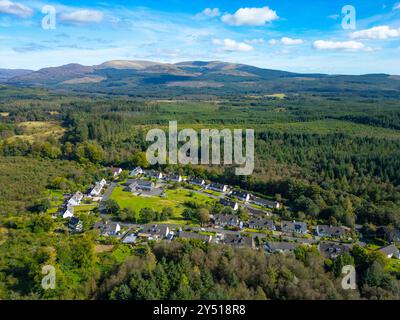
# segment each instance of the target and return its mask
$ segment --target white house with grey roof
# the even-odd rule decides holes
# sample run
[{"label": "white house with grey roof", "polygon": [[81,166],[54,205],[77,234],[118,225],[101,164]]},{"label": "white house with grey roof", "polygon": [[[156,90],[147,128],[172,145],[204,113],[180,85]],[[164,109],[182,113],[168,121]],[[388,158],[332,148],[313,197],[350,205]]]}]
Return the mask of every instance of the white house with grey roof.
[{"label": "white house with grey roof", "polygon": [[196,185],[201,187],[205,185],[205,180],[201,178],[191,178],[193,179],[189,179],[188,182],[189,184]]},{"label": "white house with grey roof", "polygon": [[346,235],[347,231],[344,227],[331,226],[325,225],[317,225],[315,228],[315,234],[320,237],[340,238],[341,238]]},{"label": "white house with grey roof", "polygon": [[254,204],[267,208],[274,209],[280,209],[282,206],[282,204],[276,201],[273,201],[265,199],[258,197],[253,196],[251,199]]},{"label": "white house with grey roof", "polygon": [[84,196],[80,191],[78,191],[68,200],[67,205],[70,206],[76,206],[80,205],[81,202]]},{"label": "white house with grey roof", "polygon": [[101,193],[103,189],[106,184],[106,180],[104,179],[100,180],[102,181],[97,182],[93,189],[91,190],[90,195],[94,197],[97,197],[102,194]]},{"label": "white house with grey roof", "polygon": [[229,193],[229,196],[233,197],[242,201],[247,202],[250,200],[251,196],[251,194],[245,191],[238,190],[234,190]]},{"label": "white house with grey roof", "polygon": [[219,192],[224,193],[228,191],[228,185],[221,184],[217,183],[212,183],[206,188],[208,189]]},{"label": "white house with grey roof", "polygon": [[287,242],[267,242],[265,246],[264,247],[264,251],[267,253],[288,253],[293,251],[297,249],[300,245],[299,243]]}]

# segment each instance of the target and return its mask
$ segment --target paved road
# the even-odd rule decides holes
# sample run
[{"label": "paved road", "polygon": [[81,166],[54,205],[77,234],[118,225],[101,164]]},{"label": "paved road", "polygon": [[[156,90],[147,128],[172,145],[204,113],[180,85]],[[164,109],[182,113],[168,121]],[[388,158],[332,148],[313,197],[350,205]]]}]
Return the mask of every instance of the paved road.
[{"label": "paved road", "polygon": [[110,197],[116,186],[118,186],[118,183],[114,182],[112,182],[110,186],[107,190],[106,192],[103,196],[99,205],[99,210],[101,213],[104,209],[104,204],[108,199]]}]

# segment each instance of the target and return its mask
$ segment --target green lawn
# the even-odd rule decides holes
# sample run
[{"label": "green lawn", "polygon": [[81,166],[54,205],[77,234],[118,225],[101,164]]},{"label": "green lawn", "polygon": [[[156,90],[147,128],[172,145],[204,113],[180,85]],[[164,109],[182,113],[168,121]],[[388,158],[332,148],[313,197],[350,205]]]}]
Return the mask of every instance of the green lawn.
[{"label": "green lawn", "polygon": [[124,208],[129,207],[133,209],[138,212],[143,208],[150,208],[154,210],[159,211],[166,207],[172,207],[174,210],[174,218],[182,218],[182,213],[185,208],[184,202],[188,201],[195,201],[199,203],[206,203],[209,201],[214,201],[216,200],[203,194],[194,193],[190,197],[190,191],[183,189],[170,190],[166,190],[166,198],[158,197],[149,197],[137,196],[133,195],[129,192],[123,191],[123,187],[116,187],[113,192],[110,198],[116,200],[121,207]]}]

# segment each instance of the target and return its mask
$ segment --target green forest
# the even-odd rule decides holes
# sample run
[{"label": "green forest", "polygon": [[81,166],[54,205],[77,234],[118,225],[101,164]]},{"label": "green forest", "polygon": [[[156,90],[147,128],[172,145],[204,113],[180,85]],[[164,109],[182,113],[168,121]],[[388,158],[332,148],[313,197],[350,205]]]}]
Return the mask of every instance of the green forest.
[{"label": "green forest", "polygon": [[[334,260],[324,259],[315,248],[300,247],[294,254],[265,256],[261,251],[206,244],[194,241],[160,242],[137,248],[115,243],[112,252],[99,250],[94,231],[88,230],[81,234],[59,232],[48,210],[59,194],[86,190],[97,181],[110,175],[105,168],[115,165],[129,171],[136,166],[149,167],[143,156],[149,144],[145,139],[147,130],[155,127],[166,128],[172,119],[185,128],[232,128],[255,129],[255,173],[249,177],[235,176],[233,166],[197,166],[168,165],[160,168],[168,172],[178,172],[186,176],[196,176],[243,188],[254,193],[281,199],[287,208],[280,213],[284,219],[317,222],[354,228],[357,224],[373,229],[381,225],[400,229],[400,106],[398,98],[378,93],[366,96],[358,92],[341,95],[320,92],[289,93],[282,98],[231,94],[209,98],[162,93],[161,98],[132,97],[99,93],[91,94],[0,86],[0,299],[308,299],[400,299],[400,274],[384,257],[356,246],[348,253]],[[41,265],[54,264],[57,270],[57,289],[45,291],[41,287]],[[341,266],[353,264],[357,271],[357,290],[341,290]]]}]

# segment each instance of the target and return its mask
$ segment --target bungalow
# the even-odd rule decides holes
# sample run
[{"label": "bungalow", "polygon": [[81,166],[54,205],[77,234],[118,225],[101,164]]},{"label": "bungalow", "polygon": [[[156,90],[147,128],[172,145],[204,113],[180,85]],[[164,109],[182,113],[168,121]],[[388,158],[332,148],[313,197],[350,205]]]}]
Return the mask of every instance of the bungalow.
[{"label": "bungalow", "polygon": [[321,254],[325,257],[330,259],[334,259],[343,254],[349,252],[352,246],[350,245],[343,244],[332,242],[320,242],[319,246],[318,244],[318,249]]},{"label": "bungalow", "polygon": [[282,207],[281,203],[280,203],[276,201],[272,201],[257,197],[253,197],[252,200],[254,204],[264,207],[272,209],[279,209]]},{"label": "bungalow", "polygon": [[307,225],[306,223],[293,221],[294,222],[287,221],[283,221],[281,222],[281,226],[280,228],[282,232],[287,233],[298,233],[303,234],[307,233]]},{"label": "bungalow", "polygon": [[180,238],[191,239],[197,239],[207,243],[210,243],[212,240],[212,236],[210,235],[205,235],[193,232],[190,232],[180,231],[178,235]]},{"label": "bungalow", "polygon": [[122,241],[122,243],[127,244],[132,244],[136,242],[137,238],[138,237],[134,234],[130,234],[126,236]]},{"label": "bungalow", "polygon": [[205,185],[205,180],[201,178],[194,178],[189,180],[188,179],[188,183],[194,185],[200,186],[201,187]]},{"label": "bungalow", "polygon": [[78,206],[81,202],[83,198],[84,197],[82,193],[78,191],[68,200],[67,205],[72,206]]},{"label": "bungalow", "polygon": [[119,223],[111,222],[109,224],[108,220],[107,222],[96,222],[93,227],[94,230],[99,230],[101,235],[104,236],[117,236],[120,234],[121,228],[120,224]]},{"label": "bungalow", "polygon": [[320,237],[340,238],[342,238],[346,233],[346,229],[342,227],[331,226],[325,225],[317,225],[315,229],[315,234]]},{"label": "bungalow", "polygon": [[90,193],[91,196],[99,196],[101,193],[103,189],[106,184],[106,181],[107,180],[103,179],[99,182],[97,182],[95,186]]},{"label": "bungalow", "polygon": [[255,247],[254,238],[250,236],[243,236],[239,234],[225,234],[222,239],[220,243],[237,247],[249,247],[253,248]]},{"label": "bungalow", "polygon": [[121,230],[121,225],[120,227],[119,223],[112,222],[110,223],[106,223],[101,233],[102,236],[117,236],[119,235]]},{"label": "bungalow", "polygon": [[215,191],[224,193],[227,192],[228,188],[228,186],[226,185],[221,184],[217,183],[213,183],[208,186],[208,189]]},{"label": "bungalow", "polygon": [[145,172],[147,176],[154,179],[158,179],[159,180],[163,178],[163,173],[159,171],[151,170],[149,170]]},{"label": "bungalow", "polygon": [[276,230],[275,224],[274,224],[273,220],[261,218],[251,218],[248,223],[248,227],[251,229],[255,229],[260,230],[264,229],[274,231]]},{"label": "bungalow", "polygon": [[182,176],[178,174],[175,174],[167,176],[167,180],[174,182],[182,182],[183,180]]},{"label": "bungalow", "polygon": [[400,230],[388,227],[379,227],[377,230],[377,235],[390,243],[400,243]]},{"label": "bungalow", "polygon": [[386,246],[379,249],[378,251],[384,255],[385,257],[389,258],[393,258],[400,259],[400,253],[399,248],[398,248],[393,244]]},{"label": "bungalow", "polygon": [[145,225],[138,233],[138,237],[146,238],[150,240],[159,240],[167,237],[170,232],[170,230],[168,226],[162,225]]},{"label": "bungalow", "polygon": [[265,246],[264,247],[264,251],[267,253],[288,253],[293,251],[297,249],[300,245],[299,243],[281,242],[267,242]]},{"label": "bungalow", "polygon": [[111,170],[112,175],[115,177],[119,176],[122,172],[122,169],[120,168],[112,167]]},{"label": "bungalow", "polygon": [[237,227],[240,225],[240,221],[237,215],[226,215],[220,214],[216,214],[212,216],[212,220],[215,225],[222,227]]},{"label": "bungalow", "polygon": [[139,167],[137,167],[130,172],[130,176],[137,176],[143,174],[144,172],[142,168],[138,166]]},{"label": "bungalow", "polygon": [[238,190],[233,190],[230,194],[230,196],[238,199],[245,202],[249,201],[252,195],[244,191]]},{"label": "bungalow", "polygon": [[75,217],[73,217],[69,220],[68,224],[68,228],[70,232],[78,233],[83,231],[83,224],[81,220]]},{"label": "bungalow", "polygon": [[62,211],[61,215],[63,219],[71,218],[74,217],[74,210],[73,206],[68,206]]},{"label": "bungalow", "polygon": [[229,207],[235,211],[237,211],[239,207],[238,203],[236,202],[231,201],[227,199],[220,199],[219,203],[223,205],[224,206]]},{"label": "bungalow", "polygon": [[124,190],[126,191],[135,192],[138,190],[148,191],[152,191],[155,187],[155,186],[154,182],[146,180],[138,179],[128,179],[126,182],[126,187]]}]

